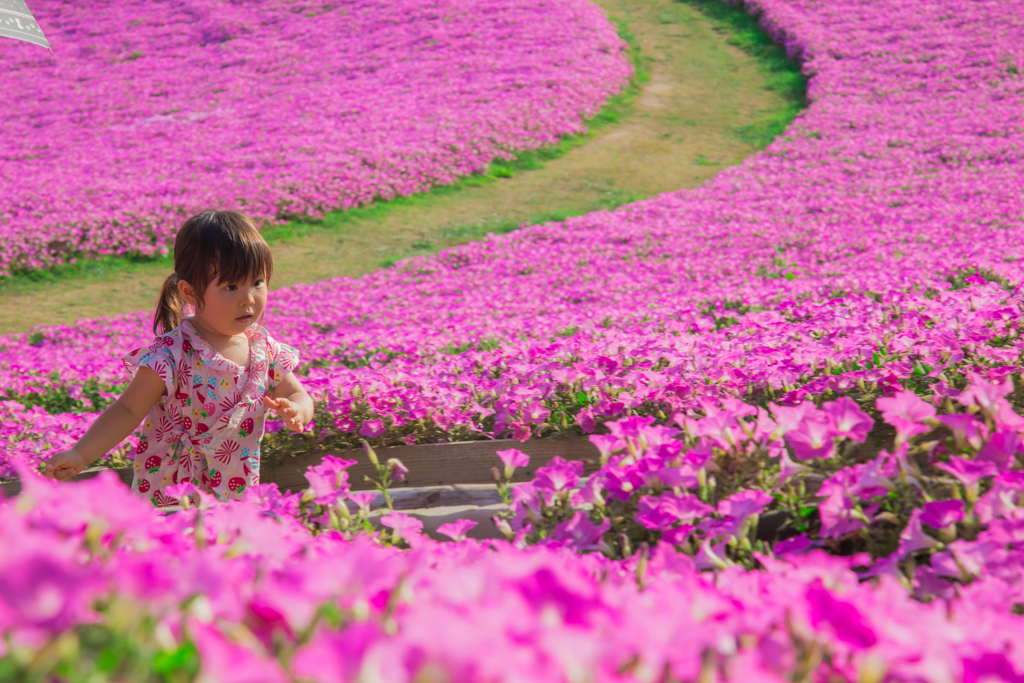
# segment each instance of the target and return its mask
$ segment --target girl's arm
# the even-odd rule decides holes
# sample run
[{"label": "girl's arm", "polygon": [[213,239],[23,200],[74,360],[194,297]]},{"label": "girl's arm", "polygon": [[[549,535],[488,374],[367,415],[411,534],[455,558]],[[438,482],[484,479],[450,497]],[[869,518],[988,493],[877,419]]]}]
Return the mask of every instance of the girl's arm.
[{"label": "girl's arm", "polygon": [[284,421],[286,428],[292,431],[301,431],[312,419],[314,411],[313,401],[304,388],[294,373],[290,373],[276,387],[271,398],[267,397],[264,398],[265,405],[273,409]]},{"label": "girl's arm", "polygon": [[44,476],[63,481],[75,476],[127,437],[143,420],[149,411],[166,392],[166,385],[156,372],[146,367],[141,367],[123,394],[102,413],[72,449],[57,454],[48,461]]}]

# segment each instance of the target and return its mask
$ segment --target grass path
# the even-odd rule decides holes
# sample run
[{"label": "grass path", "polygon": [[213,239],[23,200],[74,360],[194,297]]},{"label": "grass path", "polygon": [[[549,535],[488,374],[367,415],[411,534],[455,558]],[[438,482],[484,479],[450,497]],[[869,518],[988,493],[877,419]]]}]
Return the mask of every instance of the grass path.
[{"label": "grass path", "polygon": [[[554,151],[527,155],[520,163],[493,168],[491,175],[419,196],[332,215],[319,225],[293,223],[267,231],[275,254],[274,288],[335,277],[361,275],[411,255],[446,248],[495,232],[507,232],[522,223],[533,223],[610,208],[658,193],[697,186],[728,165],[736,164],[765,145],[789,122],[802,105],[804,81],[794,66],[756,28],[752,19],[717,0],[597,0],[610,16],[627,27],[640,53],[642,79],[601,116],[587,136],[564,142]],[[72,322],[76,319],[149,309],[172,266],[170,259],[136,262],[112,259],[58,272],[15,277],[0,286],[0,333],[27,331],[34,326]]]}]

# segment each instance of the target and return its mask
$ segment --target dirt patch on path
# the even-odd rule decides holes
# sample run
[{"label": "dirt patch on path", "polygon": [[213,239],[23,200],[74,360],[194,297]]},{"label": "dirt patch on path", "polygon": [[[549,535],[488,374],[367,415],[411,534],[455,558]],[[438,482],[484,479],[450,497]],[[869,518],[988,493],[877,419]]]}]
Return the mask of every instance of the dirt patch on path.
[{"label": "dirt patch on path", "polygon": [[[362,275],[395,260],[477,239],[488,232],[553,214],[581,214],[668,191],[697,186],[728,165],[736,164],[757,150],[757,143],[741,133],[753,123],[792,108],[791,94],[772,88],[770,75],[756,58],[727,42],[726,32],[692,5],[671,0],[597,0],[611,18],[623,20],[638,41],[651,73],[630,111],[618,124],[604,126],[585,142],[541,167],[490,183],[432,195],[364,218],[274,241],[274,288],[333,277]],[[12,281],[0,293],[0,333],[26,331],[33,327],[151,308],[170,267],[165,261],[108,267],[100,266],[80,277],[49,282]]]}]

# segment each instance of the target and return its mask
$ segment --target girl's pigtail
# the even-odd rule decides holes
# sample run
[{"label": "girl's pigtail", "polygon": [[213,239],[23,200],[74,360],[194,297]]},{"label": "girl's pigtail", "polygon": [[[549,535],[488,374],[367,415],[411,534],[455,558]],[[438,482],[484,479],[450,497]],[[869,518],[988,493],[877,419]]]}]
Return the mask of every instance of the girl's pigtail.
[{"label": "girl's pigtail", "polygon": [[164,281],[154,316],[153,329],[155,334],[161,334],[169,332],[179,326],[184,313],[185,301],[178,288],[179,277],[177,273],[173,273]]}]

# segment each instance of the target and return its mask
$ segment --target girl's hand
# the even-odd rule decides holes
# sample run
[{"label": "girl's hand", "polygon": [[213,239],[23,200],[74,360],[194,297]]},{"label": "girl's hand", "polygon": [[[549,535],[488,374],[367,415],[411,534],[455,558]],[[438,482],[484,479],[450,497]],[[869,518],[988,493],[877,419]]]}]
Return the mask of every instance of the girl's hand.
[{"label": "girl's hand", "polygon": [[279,417],[283,419],[285,427],[291,431],[302,432],[304,427],[300,414],[298,406],[293,402],[286,398],[275,399],[265,396],[263,401],[267,407],[273,409]]},{"label": "girl's hand", "polygon": [[76,449],[72,449],[59,453],[48,460],[44,475],[48,478],[55,479],[61,481],[66,481],[81,473],[89,463],[86,460]]}]

